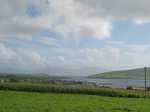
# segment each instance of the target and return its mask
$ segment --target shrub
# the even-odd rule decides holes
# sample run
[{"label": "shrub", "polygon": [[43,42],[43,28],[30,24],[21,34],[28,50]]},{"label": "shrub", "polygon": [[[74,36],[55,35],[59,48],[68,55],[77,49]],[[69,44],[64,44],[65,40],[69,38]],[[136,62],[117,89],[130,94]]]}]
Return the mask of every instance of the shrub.
[{"label": "shrub", "polygon": [[126,89],[129,90],[133,90],[133,87],[131,86],[127,86]]},{"label": "shrub", "polygon": [[147,87],[147,91],[150,91],[150,87]]},{"label": "shrub", "polygon": [[12,78],[9,79],[9,81],[13,83],[14,82],[18,82],[18,80],[17,79],[12,77]]},{"label": "shrub", "polygon": [[26,83],[28,84],[20,83],[3,83],[5,84],[0,84],[0,90],[11,90],[18,91],[35,92],[47,92],[62,93],[66,93],[79,94],[96,95],[106,96],[117,97],[144,97],[143,91],[130,90],[132,89],[133,88],[128,88],[129,90],[121,89],[105,88],[98,88],[82,87],[74,87],[63,85],[56,85],[40,84],[30,84]]}]

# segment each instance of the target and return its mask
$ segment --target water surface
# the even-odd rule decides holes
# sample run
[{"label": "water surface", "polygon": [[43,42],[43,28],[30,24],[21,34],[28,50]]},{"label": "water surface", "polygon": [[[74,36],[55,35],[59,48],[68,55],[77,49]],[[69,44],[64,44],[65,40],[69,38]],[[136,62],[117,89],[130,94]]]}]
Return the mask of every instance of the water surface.
[{"label": "water surface", "polygon": [[[89,82],[93,82],[97,84],[97,85],[101,85],[114,87],[121,88],[126,88],[127,86],[140,87],[144,87],[145,83],[145,81],[141,79],[99,79],[97,78],[93,79],[85,77],[71,77],[70,79],[66,79],[64,80],[76,81]],[[150,80],[147,80],[147,87],[150,87]]]}]

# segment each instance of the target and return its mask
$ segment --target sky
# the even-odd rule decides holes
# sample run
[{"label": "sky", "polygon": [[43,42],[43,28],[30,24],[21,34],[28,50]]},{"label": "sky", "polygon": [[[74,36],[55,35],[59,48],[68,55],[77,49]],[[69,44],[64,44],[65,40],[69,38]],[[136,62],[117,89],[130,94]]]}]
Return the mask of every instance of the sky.
[{"label": "sky", "polygon": [[10,0],[0,0],[0,72],[30,73],[48,73],[51,75],[87,75],[112,70],[128,69],[141,67],[150,66],[150,12],[150,1],[146,0]]}]

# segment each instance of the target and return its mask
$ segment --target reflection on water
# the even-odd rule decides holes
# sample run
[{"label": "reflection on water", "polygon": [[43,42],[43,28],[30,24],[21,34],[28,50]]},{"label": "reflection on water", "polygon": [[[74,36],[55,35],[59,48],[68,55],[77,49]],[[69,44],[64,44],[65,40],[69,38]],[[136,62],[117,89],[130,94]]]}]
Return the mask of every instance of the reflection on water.
[{"label": "reflection on water", "polygon": [[[104,85],[108,86],[108,85],[113,87],[126,88],[127,86],[140,87],[144,87],[144,80],[129,79],[94,79],[82,77],[73,77],[69,79],[64,79],[67,80],[81,81],[86,82],[94,82],[98,85]],[[147,86],[150,87],[150,80],[147,80]]]}]

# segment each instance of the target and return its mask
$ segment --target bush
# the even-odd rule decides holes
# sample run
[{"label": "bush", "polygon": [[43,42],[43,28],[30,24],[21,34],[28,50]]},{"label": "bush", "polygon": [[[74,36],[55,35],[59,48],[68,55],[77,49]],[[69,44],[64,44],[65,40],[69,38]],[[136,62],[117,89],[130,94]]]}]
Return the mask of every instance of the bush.
[{"label": "bush", "polygon": [[133,87],[131,86],[127,86],[126,89],[129,90],[133,90]]},{"label": "bush", "polygon": [[15,82],[19,82],[18,81],[17,79],[12,77],[13,78],[9,78],[9,81],[13,83]]},{"label": "bush", "polygon": [[0,84],[0,90],[11,90],[18,91],[35,92],[47,92],[62,93],[66,93],[79,94],[96,95],[106,96],[117,97],[143,97],[144,95],[143,96],[143,91],[136,91],[131,90],[133,88],[129,87],[131,88],[128,87],[128,89],[131,89],[129,90],[121,89],[105,88],[98,88],[82,87],[74,87],[63,85],[56,85],[40,84],[31,84],[15,83],[6,83],[8,84],[4,83],[6,84]]},{"label": "bush", "polygon": [[150,91],[150,87],[147,87],[147,91]]}]

